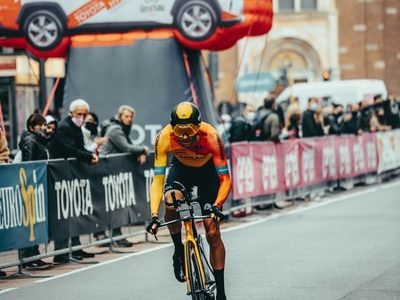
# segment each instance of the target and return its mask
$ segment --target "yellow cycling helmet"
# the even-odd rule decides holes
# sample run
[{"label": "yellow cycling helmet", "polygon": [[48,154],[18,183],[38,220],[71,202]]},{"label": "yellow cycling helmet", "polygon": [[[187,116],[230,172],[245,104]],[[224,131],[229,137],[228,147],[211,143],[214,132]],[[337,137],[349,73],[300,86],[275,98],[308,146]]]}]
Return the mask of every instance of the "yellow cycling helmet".
[{"label": "yellow cycling helmet", "polygon": [[197,134],[199,130],[201,121],[201,115],[199,110],[193,103],[187,102],[181,102],[172,110],[171,115],[170,123],[172,127],[174,134],[179,138],[185,139],[193,136]]}]

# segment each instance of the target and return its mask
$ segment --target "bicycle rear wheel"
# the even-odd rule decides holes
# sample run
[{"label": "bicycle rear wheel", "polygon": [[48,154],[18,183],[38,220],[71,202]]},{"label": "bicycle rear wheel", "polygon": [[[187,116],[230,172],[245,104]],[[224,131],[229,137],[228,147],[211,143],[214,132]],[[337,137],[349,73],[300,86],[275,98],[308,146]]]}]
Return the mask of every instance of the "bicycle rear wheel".
[{"label": "bicycle rear wheel", "polygon": [[186,243],[186,247],[185,251],[188,267],[188,272],[187,276],[189,277],[190,291],[191,297],[192,295],[192,300],[207,300],[205,290],[206,287],[200,271],[201,265],[200,258],[196,254],[194,245],[190,242]]}]

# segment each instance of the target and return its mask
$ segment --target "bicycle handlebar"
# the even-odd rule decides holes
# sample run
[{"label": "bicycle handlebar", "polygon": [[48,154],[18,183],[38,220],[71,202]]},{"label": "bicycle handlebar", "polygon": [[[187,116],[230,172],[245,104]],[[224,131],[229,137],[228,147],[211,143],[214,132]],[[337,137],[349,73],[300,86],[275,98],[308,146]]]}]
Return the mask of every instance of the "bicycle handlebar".
[{"label": "bicycle handlebar", "polygon": [[159,224],[158,228],[163,227],[176,223],[189,220],[201,220],[209,218],[211,218],[211,216],[209,215],[203,215],[201,216],[190,216],[182,218],[179,218],[171,221],[160,223],[160,226]]}]

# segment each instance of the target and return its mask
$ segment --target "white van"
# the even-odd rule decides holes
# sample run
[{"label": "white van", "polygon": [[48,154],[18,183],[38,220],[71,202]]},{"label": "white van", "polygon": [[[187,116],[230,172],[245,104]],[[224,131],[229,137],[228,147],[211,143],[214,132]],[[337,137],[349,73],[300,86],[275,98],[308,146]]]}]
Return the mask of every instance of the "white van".
[{"label": "white van", "polygon": [[380,94],[384,100],[387,96],[387,90],[385,84],[382,80],[368,79],[360,79],[356,80],[326,81],[320,82],[298,83],[284,89],[280,95],[276,99],[276,103],[284,108],[286,108],[291,97],[297,97],[302,111],[307,109],[308,98],[317,97],[321,102],[323,106],[327,105],[331,103],[341,104],[345,106],[348,104],[356,103],[365,99],[372,100],[375,95]]}]

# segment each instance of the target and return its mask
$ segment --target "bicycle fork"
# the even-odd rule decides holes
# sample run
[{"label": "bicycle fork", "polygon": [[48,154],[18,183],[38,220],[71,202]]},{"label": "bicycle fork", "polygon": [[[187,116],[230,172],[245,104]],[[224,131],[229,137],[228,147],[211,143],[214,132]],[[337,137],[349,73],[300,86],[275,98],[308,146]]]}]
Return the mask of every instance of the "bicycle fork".
[{"label": "bicycle fork", "polygon": [[205,289],[206,287],[206,282],[204,266],[201,257],[201,255],[197,242],[194,237],[194,233],[193,228],[194,224],[190,221],[185,221],[184,223],[186,234],[184,243],[185,245],[185,269],[186,279],[187,289],[189,292],[193,292],[191,290],[189,278],[189,269],[190,257],[186,257],[187,253],[186,248],[188,243],[192,244],[195,252],[195,256],[198,263],[200,267],[200,272],[202,283],[202,288]]}]

